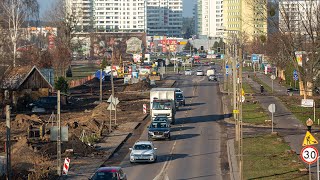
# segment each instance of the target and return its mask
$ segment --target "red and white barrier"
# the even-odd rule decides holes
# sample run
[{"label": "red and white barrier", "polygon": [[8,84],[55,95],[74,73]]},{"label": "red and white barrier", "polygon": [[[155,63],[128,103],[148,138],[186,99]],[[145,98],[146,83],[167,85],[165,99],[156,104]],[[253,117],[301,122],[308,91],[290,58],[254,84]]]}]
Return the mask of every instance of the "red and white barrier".
[{"label": "red and white barrier", "polygon": [[70,159],[69,158],[65,158],[64,164],[63,167],[63,175],[67,175],[69,167],[70,161]]},{"label": "red and white barrier", "polygon": [[143,114],[146,114],[147,113],[147,109],[146,104],[143,104]]}]

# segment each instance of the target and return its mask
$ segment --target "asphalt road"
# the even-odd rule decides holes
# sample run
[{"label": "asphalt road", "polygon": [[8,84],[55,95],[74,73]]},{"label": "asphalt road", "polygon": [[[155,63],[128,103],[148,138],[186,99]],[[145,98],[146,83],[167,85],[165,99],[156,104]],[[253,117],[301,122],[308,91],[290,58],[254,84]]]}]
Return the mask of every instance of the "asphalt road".
[{"label": "asphalt road", "polygon": [[[229,179],[228,168],[225,167],[223,160],[224,144],[222,138],[223,131],[220,123],[224,117],[222,109],[221,97],[219,95],[219,87],[217,82],[209,82],[206,76],[191,76],[177,75],[170,78],[176,79],[178,87],[182,89],[186,98],[186,106],[181,108],[177,113],[176,118],[176,124],[171,126],[172,130],[172,141],[154,141],[155,146],[157,147],[158,159],[156,163],[140,163],[130,164],[129,159],[129,153],[119,165],[125,169],[124,170],[129,180],[185,180],[190,179],[212,180]],[[142,134],[139,140],[147,140],[147,129],[145,129]]]}]

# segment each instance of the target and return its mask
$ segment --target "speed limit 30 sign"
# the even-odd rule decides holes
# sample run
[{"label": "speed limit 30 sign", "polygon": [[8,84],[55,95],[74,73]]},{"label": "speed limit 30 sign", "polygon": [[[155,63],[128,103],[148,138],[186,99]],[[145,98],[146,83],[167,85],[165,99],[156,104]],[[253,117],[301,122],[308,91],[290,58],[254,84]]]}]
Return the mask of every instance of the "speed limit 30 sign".
[{"label": "speed limit 30 sign", "polygon": [[317,159],[319,155],[318,151],[315,147],[311,146],[306,146],[301,150],[300,155],[301,159],[306,163],[308,164],[312,164],[317,161]]}]

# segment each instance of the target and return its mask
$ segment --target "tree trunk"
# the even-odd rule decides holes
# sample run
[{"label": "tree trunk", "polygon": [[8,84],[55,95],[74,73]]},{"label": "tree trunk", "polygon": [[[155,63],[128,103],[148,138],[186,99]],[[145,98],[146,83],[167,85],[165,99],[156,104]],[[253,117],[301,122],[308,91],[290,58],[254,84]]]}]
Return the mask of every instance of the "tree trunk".
[{"label": "tree trunk", "polygon": [[13,42],[13,67],[16,67],[16,49],[17,43],[15,42]]}]

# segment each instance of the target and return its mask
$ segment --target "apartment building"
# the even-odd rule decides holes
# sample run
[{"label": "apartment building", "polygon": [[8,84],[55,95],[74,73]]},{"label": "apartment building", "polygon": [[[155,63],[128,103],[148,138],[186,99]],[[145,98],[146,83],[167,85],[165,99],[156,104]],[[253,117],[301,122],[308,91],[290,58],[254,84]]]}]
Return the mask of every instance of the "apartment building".
[{"label": "apartment building", "polygon": [[223,16],[224,17],[223,22],[225,29],[229,33],[226,33],[227,37],[231,33],[244,33],[248,35],[249,39],[263,35],[267,35],[267,7],[266,9],[267,3],[265,0],[249,0],[245,1],[239,0],[224,0],[223,5],[224,9]]},{"label": "apartment building", "polygon": [[92,30],[94,27],[94,0],[66,0],[66,18],[71,18],[69,17],[74,16],[75,18],[76,27],[76,31],[84,31],[86,32]]},{"label": "apartment building", "polygon": [[128,32],[141,32],[145,31],[146,23],[145,25],[146,9],[145,0],[67,0],[67,5],[70,12],[79,17],[77,24],[80,26],[82,31],[87,32],[88,28],[85,27],[92,27],[93,31],[113,32],[117,31]]},{"label": "apartment building", "polygon": [[211,37],[218,38],[223,36],[223,0],[198,0],[197,10],[198,9],[197,15],[198,19],[197,18],[198,24],[198,29],[197,31],[199,35],[204,35],[208,37]]},{"label": "apartment building", "polygon": [[160,35],[174,37],[182,37],[181,31],[182,27],[183,20],[182,15],[183,6],[182,4],[182,0],[146,0],[147,6],[146,20],[147,28],[147,34],[150,36],[155,36]]},{"label": "apartment building", "polygon": [[279,13],[277,17],[279,18],[279,28],[281,28],[281,31],[296,32],[306,33],[307,35],[306,31],[312,29],[312,26],[314,31],[319,28],[318,27],[318,20],[319,12],[317,12],[319,9],[320,2],[318,1],[313,1],[298,0],[294,1],[280,1],[278,7],[279,5]]}]

